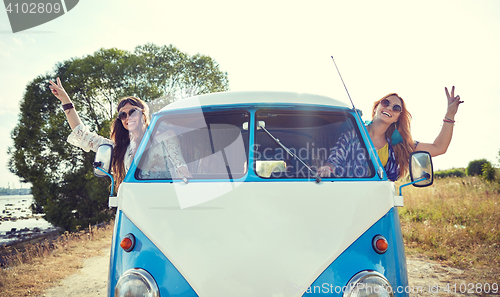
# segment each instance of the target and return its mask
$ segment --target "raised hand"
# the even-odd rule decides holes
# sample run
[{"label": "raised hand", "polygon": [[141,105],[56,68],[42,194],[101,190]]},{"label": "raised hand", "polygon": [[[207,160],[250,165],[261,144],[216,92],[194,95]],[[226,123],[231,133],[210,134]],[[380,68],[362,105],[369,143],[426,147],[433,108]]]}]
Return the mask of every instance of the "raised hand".
[{"label": "raised hand", "polygon": [[[57,84],[52,81],[49,81],[51,85],[49,87],[56,98],[58,98],[61,102],[64,106],[64,104],[72,103],[67,93],[64,89],[62,85],[61,81],[58,76],[57,80]],[[71,107],[65,111],[66,116],[72,130],[74,130],[77,126],[82,124],[77,112],[73,105],[71,104]]]},{"label": "raised hand", "polygon": [[58,76],[57,79],[57,84],[52,81],[49,81],[51,85],[49,87],[56,98],[58,98],[63,104],[70,103],[71,101],[68,95],[64,89],[60,80]]},{"label": "raised hand", "polygon": [[450,93],[446,87],[445,88],[448,104],[446,115],[446,117],[453,120],[456,113],[457,113],[459,105],[465,101],[460,101],[460,96],[458,95],[455,96],[455,87],[453,86],[451,91],[451,95]]}]

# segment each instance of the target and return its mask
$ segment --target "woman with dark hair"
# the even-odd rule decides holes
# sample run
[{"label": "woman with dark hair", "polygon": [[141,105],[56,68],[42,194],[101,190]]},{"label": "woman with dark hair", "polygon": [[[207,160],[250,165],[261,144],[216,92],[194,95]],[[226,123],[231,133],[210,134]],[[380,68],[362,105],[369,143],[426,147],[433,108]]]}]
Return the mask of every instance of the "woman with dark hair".
[{"label": "woman with dark hair", "polygon": [[[427,151],[434,157],[445,153],[451,142],[455,116],[461,103],[460,96],[454,96],[455,87],[452,87],[451,93],[445,88],[448,104],[441,131],[433,143],[423,143],[412,140],[410,127],[411,115],[407,110],[403,99],[397,93],[390,93],[374,103],[371,121],[367,122],[367,130],[389,179],[394,181],[407,174],[409,166],[409,156],[412,151]],[[363,150],[355,131],[346,131],[339,139],[329,156],[326,166],[320,167],[319,172],[320,176],[325,177],[365,177],[369,175],[368,164]],[[348,156],[355,156],[353,159]],[[356,150],[360,151],[359,155]]]},{"label": "woman with dark hair", "polygon": [[[73,131],[68,137],[68,142],[82,149],[87,152],[91,150],[96,151],[101,144],[107,143],[114,145],[112,167],[116,188],[120,185],[129,169],[137,149],[149,124],[149,107],[140,99],[132,96],[123,98],[120,100],[117,108],[118,116],[112,124],[110,140],[91,131],[82,123],[70,98],[64,89],[59,78],[57,78],[57,84],[51,81],[49,87],[54,95],[60,100],[68,121]],[[187,177],[192,177],[184,161],[180,152],[180,146],[177,138],[172,131],[168,131],[167,136],[165,140],[170,148],[177,151],[171,153],[172,157],[170,160],[177,171],[181,174]]]}]

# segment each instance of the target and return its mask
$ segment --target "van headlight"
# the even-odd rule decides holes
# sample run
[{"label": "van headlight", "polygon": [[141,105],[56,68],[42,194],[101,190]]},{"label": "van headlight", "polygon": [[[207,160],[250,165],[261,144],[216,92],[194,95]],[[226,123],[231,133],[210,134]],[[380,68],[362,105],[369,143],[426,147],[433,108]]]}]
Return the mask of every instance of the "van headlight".
[{"label": "van headlight", "polygon": [[361,271],[351,278],[351,279],[347,285],[343,295],[343,297],[374,297],[378,296],[389,297],[393,297],[393,293],[391,285],[387,279],[383,275],[378,272],[374,271]]},{"label": "van headlight", "polygon": [[126,272],[120,277],[115,287],[115,297],[135,296],[146,297],[159,297],[159,290],[157,285],[153,277],[145,270],[137,268],[126,270]]}]

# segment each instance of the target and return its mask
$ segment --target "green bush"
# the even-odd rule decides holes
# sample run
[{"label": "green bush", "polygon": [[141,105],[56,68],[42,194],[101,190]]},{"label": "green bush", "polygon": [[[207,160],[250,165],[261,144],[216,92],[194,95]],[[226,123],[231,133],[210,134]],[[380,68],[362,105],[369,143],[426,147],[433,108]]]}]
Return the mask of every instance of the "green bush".
[{"label": "green bush", "polygon": [[463,177],[467,174],[465,174],[465,170],[462,168],[452,168],[452,169],[436,171],[434,174],[434,176],[438,178],[453,177]]},{"label": "green bush", "polygon": [[482,178],[487,181],[490,182],[494,181],[495,180],[496,170],[491,164],[491,163],[487,162],[489,163],[484,163],[482,166]]},{"label": "green bush", "polygon": [[483,170],[483,164],[484,164],[488,163],[490,167],[491,165],[491,163],[485,159],[481,159],[477,160],[470,161],[466,169],[466,174],[469,176],[476,176],[474,175],[482,176]]}]

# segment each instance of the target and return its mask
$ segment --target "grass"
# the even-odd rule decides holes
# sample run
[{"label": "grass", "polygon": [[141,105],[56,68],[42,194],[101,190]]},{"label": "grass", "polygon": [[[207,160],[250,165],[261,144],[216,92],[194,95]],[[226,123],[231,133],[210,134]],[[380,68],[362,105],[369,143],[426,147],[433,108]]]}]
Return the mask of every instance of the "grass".
[{"label": "grass", "polygon": [[475,272],[471,277],[498,282],[500,278],[500,184],[495,182],[489,183],[477,177],[447,177],[440,179],[435,179],[434,184],[426,188],[407,187],[403,189],[405,206],[399,211],[407,254],[422,254],[430,259],[440,261],[454,267]]},{"label": "grass", "polygon": [[98,255],[102,250],[110,245],[113,229],[112,224],[106,224],[100,227],[90,227],[89,229],[73,233],[66,232],[54,241],[47,240],[34,244],[29,244],[25,246],[23,251],[16,250],[18,248],[8,247],[3,250],[3,260],[7,263],[7,267],[0,270],[0,290],[2,297],[19,296],[38,296],[43,293],[46,289],[56,285],[58,281],[82,267],[84,259]]}]

